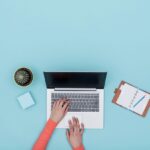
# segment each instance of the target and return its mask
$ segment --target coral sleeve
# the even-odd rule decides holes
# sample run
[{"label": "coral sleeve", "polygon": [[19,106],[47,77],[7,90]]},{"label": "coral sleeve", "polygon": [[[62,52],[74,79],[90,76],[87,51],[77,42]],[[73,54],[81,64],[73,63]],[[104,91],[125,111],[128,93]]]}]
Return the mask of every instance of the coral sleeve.
[{"label": "coral sleeve", "polygon": [[50,119],[49,119],[46,124],[44,128],[36,142],[33,147],[32,150],[46,150],[47,145],[49,140],[51,137],[53,132],[57,125],[57,123],[53,121]]}]

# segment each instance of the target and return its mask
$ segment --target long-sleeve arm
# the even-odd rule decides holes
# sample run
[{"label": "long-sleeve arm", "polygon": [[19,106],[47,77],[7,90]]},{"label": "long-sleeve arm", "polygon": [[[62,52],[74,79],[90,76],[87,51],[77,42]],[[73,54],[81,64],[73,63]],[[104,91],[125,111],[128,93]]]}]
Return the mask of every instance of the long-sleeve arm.
[{"label": "long-sleeve arm", "polygon": [[46,150],[47,145],[49,140],[52,135],[53,132],[57,125],[57,123],[56,123],[50,119],[49,119],[40,135],[33,147],[32,150]]},{"label": "long-sleeve arm", "polygon": [[84,150],[84,146],[82,145],[78,147],[73,149],[74,150]]},{"label": "long-sleeve arm", "polygon": [[[40,135],[33,147],[32,150],[46,150],[47,145],[49,140],[51,137],[53,132],[57,125],[57,123],[56,123],[50,119],[49,119]],[[82,145],[78,147],[73,149],[74,150],[84,150],[84,146]]]}]

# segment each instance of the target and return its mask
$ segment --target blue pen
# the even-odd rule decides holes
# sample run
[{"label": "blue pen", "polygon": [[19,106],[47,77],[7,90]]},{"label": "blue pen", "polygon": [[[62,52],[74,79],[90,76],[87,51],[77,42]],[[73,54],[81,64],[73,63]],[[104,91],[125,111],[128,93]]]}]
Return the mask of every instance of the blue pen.
[{"label": "blue pen", "polygon": [[146,97],[144,96],[136,102],[133,106],[134,107],[135,107]]}]

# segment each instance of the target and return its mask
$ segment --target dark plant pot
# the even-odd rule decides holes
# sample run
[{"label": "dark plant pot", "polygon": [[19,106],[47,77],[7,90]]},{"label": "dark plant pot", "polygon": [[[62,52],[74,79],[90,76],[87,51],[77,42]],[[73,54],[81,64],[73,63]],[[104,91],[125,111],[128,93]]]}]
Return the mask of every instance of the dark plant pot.
[{"label": "dark plant pot", "polygon": [[14,79],[17,84],[21,86],[26,86],[30,85],[33,79],[33,75],[31,71],[32,70],[30,70],[27,68],[21,68],[19,69],[15,72]]}]

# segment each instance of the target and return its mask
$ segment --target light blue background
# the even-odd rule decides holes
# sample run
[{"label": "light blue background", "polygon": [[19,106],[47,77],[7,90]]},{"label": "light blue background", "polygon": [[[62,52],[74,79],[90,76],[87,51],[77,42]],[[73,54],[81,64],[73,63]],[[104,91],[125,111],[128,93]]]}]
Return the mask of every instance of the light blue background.
[{"label": "light blue background", "polygon": [[[108,76],[105,91],[105,128],[102,130],[86,130],[84,136],[84,145],[87,150],[150,150],[150,114],[145,118],[140,117],[111,103],[114,94],[113,92],[122,79],[140,87],[150,92],[150,27],[150,1],[148,0],[57,0],[53,1],[49,0],[0,0],[0,150],[30,150],[33,144],[38,136],[44,125],[46,120],[46,89],[43,75],[43,71],[108,71]],[[31,86],[26,88],[22,88],[16,85],[13,80],[13,75],[16,69],[23,66],[31,68],[34,74],[34,80]],[[70,149],[65,136],[65,130],[56,130],[49,144],[48,149],[55,150]],[[17,96],[30,90],[37,104],[26,111],[22,110],[17,101]]]}]

